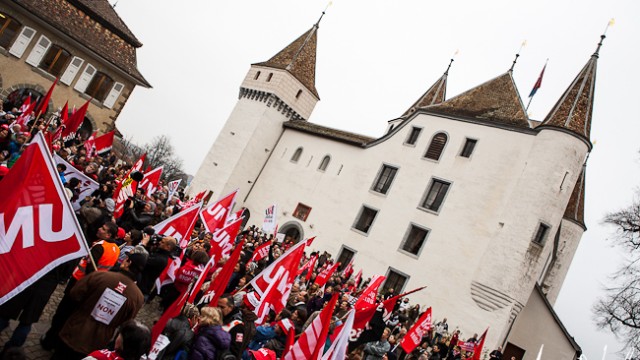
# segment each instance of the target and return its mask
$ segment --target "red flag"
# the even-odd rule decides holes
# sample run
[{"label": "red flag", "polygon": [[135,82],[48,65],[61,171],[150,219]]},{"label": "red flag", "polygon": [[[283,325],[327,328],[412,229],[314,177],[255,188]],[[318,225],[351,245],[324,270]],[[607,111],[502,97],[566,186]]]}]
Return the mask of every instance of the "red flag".
[{"label": "red flag", "polygon": [[90,100],[86,100],[88,101],[79,109],[72,114],[68,122],[69,123],[65,122],[65,127],[61,135],[64,141],[68,141],[74,138],[78,129],[79,129],[83,122],[87,111]]},{"label": "red flag", "polygon": [[186,289],[181,294],[162,315],[158,321],[153,325],[151,333],[151,344],[155,344],[155,342],[164,329],[169,320],[179,315],[187,300],[188,296],[188,289]]},{"label": "red flag", "polygon": [[200,216],[205,227],[210,232],[214,232],[224,226],[225,221],[233,206],[238,189],[236,190],[216,202],[209,205],[201,212]]},{"label": "red flag", "polygon": [[158,184],[162,175],[163,170],[163,166],[159,166],[161,167],[156,168],[151,171],[146,172],[143,179],[137,187],[145,190],[145,194],[150,197],[157,189]]},{"label": "red flag", "polygon": [[250,262],[257,262],[263,259],[268,256],[271,246],[272,243],[270,241],[266,241],[266,242],[262,244],[256,249],[255,250],[251,259]]},{"label": "red flag", "polygon": [[205,281],[207,275],[215,263],[215,258],[211,257],[207,264],[198,277],[198,278],[191,290],[188,301],[190,303],[194,303],[196,297],[201,288]]},{"label": "red flag", "polygon": [[281,358],[282,358],[283,360],[287,353],[291,351],[294,345],[295,341],[295,328],[291,328],[287,333],[287,336],[286,343],[283,350]]},{"label": "red flag", "polygon": [[96,147],[95,140],[96,132],[95,132],[84,142],[84,147],[86,151],[86,158],[89,160],[98,154],[96,152]]},{"label": "red flag", "polygon": [[333,312],[338,299],[338,293],[334,293],[330,301],[325,306],[320,313],[299,337],[291,350],[286,355],[281,358],[284,360],[320,360],[322,357],[330,325]]},{"label": "red flag", "polygon": [[356,302],[354,308],[358,310],[371,307],[375,307],[377,292],[378,294],[378,289],[386,277],[381,275],[375,275],[367,287],[362,293]]},{"label": "red flag", "polygon": [[60,120],[58,126],[54,132],[53,141],[56,141],[60,139],[62,135],[62,133],[68,121],[68,102],[66,102],[61,111],[60,116]]},{"label": "red flag", "polygon": [[541,87],[542,81],[546,67],[546,62],[537,80],[528,97],[530,98],[534,96],[539,88]]},{"label": "red flag", "polygon": [[323,355],[322,360],[345,360],[347,352],[349,340],[353,326],[355,314],[355,310],[351,309],[347,314],[346,320],[344,322],[341,326],[336,328],[331,336],[331,345]]},{"label": "red flag", "polygon": [[239,231],[242,224],[242,219],[239,219],[234,222],[215,232],[213,235],[211,243],[211,249],[209,255],[214,256],[218,259],[230,256],[234,243]]},{"label": "red flag", "polygon": [[175,282],[175,275],[176,271],[180,268],[181,263],[184,256],[184,250],[179,257],[171,257],[162,272],[156,280],[155,283],[157,294],[160,294],[161,288],[165,285]]},{"label": "red flag", "polygon": [[111,150],[114,139],[115,134],[115,130],[113,130],[95,138],[95,146],[97,154],[102,154],[107,152]]},{"label": "red flag", "polygon": [[342,272],[342,276],[348,279],[351,275],[353,272],[353,259],[351,259],[349,263],[347,265],[343,270]]},{"label": "red flag", "polygon": [[332,266],[327,268],[324,270],[316,277],[315,282],[319,287],[323,287],[331,277],[338,267],[339,267],[340,263],[336,261]]},{"label": "red flag", "polygon": [[488,330],[488,327],[483,333],[480,338],[479,340],[474,347],[474,353],[472,359],[473,360],[480,360],[482,351],[485,341]]},{"label": "red flag", "polygon": [[44,114],[48,106],[48,104],[52,95],[52,93],[58,81],[58,78],[56,78],[42,101],[36,110],[36,117],[40,116],[40,115]]},{"label": "red flag", "polygon": [[27,124],[31,119],[31,115],[36,104],[37,103],[33,102],[28,105],[27,109],[23,112],[16,118],[15,123],[21,125],[23,128],[27,126]]},{"label": "red flag", "polygon": [[23,290],[58,265],[70,260],[87,255],[86,243],[71,206],[66,196],[54,163],[46,147],[42,133],[37,133],[31,143],[26,148],[9,172],[0,182],[0,199],[0,273],[2,277],[0,284],[0,305]]},{"label": "red flag", "polygon": [[192,232],[196,222],[198,213],[203,203],[199,203],[178,213],[167,219],[153,226],[156,234],[161,234],[165,236],[171,236],[176,238],[181,249],[185,249],[188,244]]},{"label": "red flag", "polygon": [[313,271],[318,258],[318,257],[317,253],[316,255],[312,256],[298,271],[296,276],[301,274],[306,270],[308,270],[306,279],[308,282],[310,278]]},{"label": "red flag", "polygon": [[144,163],[146,157],[146,153],[141,156],[141,157],[134,165],[129,171],[124,178],[118,185],[114,193],[114,199],[116,204],[113,214],[115,218],[119,218],[124,211],[124,204],[127,199],[135,194],[137,187],[137,183],[130,176],[132,172],[141,170]]},{"label": "red flag", "polygon": [[30,92],[29,94],[25,100],[22,104],[18,111],[18,112],[23,113],[27,111],[31,104],[31,97]]},{"label": "red flag", "polygon": [[425,312],[419,319],[411,328],[404,337],[400,345],[406,353],[411,353],[420,343],[423,336],[431,329],[432,325],[432,311],[430,306]]},{"label": "red flag", "polygon": [[304,251],[306,242],[301,241],[289,249],[255,277],[252,279],[251,284],[259,298],[260,302],[256,307],[255,312],[258,317],[255,324],[261,324],[271,308],[278,314],[284,308],[292,287],[298,267]]},{"label": "red flag", "polygon": [[225,290],[234,271],[234,269],[239,260],[244,242],[242,240],[236,247],[235,249],[216,277],[212,280],[208,289],[200,303],[209,302],[209,306],[217,306],[218,300]]}]

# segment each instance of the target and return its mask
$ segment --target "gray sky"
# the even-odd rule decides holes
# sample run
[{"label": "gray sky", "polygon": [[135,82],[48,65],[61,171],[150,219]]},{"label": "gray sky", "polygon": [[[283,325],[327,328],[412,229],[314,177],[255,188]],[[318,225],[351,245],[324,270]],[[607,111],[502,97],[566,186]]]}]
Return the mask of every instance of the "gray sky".
[{"label": "gray sky", "polygon": [[[608,346],[607,359],[623,358],[614,353],[621,348],[612,335],[595,330],[590,309],[610,273],[614,271],[623,257],[606,241],[612,230],[600,224],[604,214],[629,204],[640,179],[640,120],[630,105],[638,103],[636,87],[640,82],[638,41],[640,37],[640,1],[549,1],[470,0],[448,1],[353,1],[335,0],[321,23],[318,38],[316,85],[321,99],[309,121],[371,136],[382,136],[388,120],[398,117],[441,75],[453,54],[459,49],[449,76],[447,98],[451,97],[505,72],[523,40],[527,40],[513,75],[525,102],[547,57],[549,61],[542,85],[529,110],[533,119],[542,119],[592,54],[609,18],[616,18],[600,53],[591,139],[596,142],[587,167],[586,220],[588,230],[583,238],[555,308],[589,359],[602,359],[604,346]],[[158,135],[169,134],[187,172],[194,174],[237,101],[238,89],[251,63],[265,61],[311,27],[327,4],[327,0],[197,1],[180,2],[119,0],[116,10],[144,45],[138,52],[138,67],[155,88],[135,90],[118,120],[118,128],[135,142],[143,143]]]}]

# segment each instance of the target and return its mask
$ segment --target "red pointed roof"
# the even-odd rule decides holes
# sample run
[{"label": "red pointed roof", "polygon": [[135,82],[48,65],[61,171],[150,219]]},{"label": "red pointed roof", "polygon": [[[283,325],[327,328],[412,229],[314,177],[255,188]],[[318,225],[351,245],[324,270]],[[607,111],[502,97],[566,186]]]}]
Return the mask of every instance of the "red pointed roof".
[{"label": "red pointed roof", "polygon": [[414,104],[401,116],[405,117],[415,112],[419,108],[425,107],[433,105],[439,104],[445,101],[447,81],[448,73],[446,71]]},{"label": "red pointed roof", "polygon": [[493,122],[518,127],[530,128],[524,106],[512,76],[511,70],[501,75],[444,102],[438,105],[431,106],[427,109],[431,112],[447,115],[459,116]]},{"label": "red pointed roof", "polygon": [[267,61],[255,64],[257,65],[287,70],[318,98],[319,96],[315,87],[315,74],[316,58],[317,36],[317,24],[295,40],[277,54]]},{"label": "red pointed roof", "polygon": [[592,115],[597,63],[597,51],[590,59],[573,81],[558,101],[538,128],[546,126],[557,127],[566,129],[590,141],[590,131]]}]

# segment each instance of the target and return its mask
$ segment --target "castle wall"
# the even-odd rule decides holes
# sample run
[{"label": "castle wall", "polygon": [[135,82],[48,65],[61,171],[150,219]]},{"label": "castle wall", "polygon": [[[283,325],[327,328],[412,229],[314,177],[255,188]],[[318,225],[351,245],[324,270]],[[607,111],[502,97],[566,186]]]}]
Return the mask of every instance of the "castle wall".
[{"label": "castle wall", "polygon": [[546,295],[549,302],[553,305],[556,301],[577,249],[581,238],[584,232],[584,228],[580,225],[571,220],[563,219],[561,222],[561,230],[557,254],[557,258],[554,264],[549,269],[543,283],[542,288]]}]

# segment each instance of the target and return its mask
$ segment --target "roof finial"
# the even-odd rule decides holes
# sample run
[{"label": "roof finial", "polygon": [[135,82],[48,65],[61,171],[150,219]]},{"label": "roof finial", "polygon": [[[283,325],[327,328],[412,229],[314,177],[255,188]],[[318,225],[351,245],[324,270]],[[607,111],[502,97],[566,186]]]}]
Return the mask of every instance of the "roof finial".
[{"label": "roof finial", "polygon": [[447,68],[445,72],[444,71],[444,75],[448,75],[449,69],[450,71],[451,66],[454,61],[455,56],[459,53],[459,49],[458,51],[457,49],[450,60],[450,63],[449,63]]},{"label": "roof finial", "polygon": [[509,70],[511,72],[513,71],[518,59],[520,55],[520,53],[523,47],[526,46],[527,41],[525,39],[521,44],[521,45],[517,53],[516,54],[512,64]]},{"label": "roof finial", "polygon": [[319,24],[325,14],[326,10],[332,5],[332,1],[329,1],[329,2],[325,8],[322,12],[322,13],[320,17],[316,23],[315,26],[317,29],[319,26]]},{"label": "roof finial", "polygon": [[597,57],[599,56],[599,52],[604,40],[606,37],[606,33],[609,27],[614,25],[615,24],[615,20],[613,19],[614,18],[610,19],[603,33],[600,37],[600,41],[597,46],[596,50],[592,56]]}]

